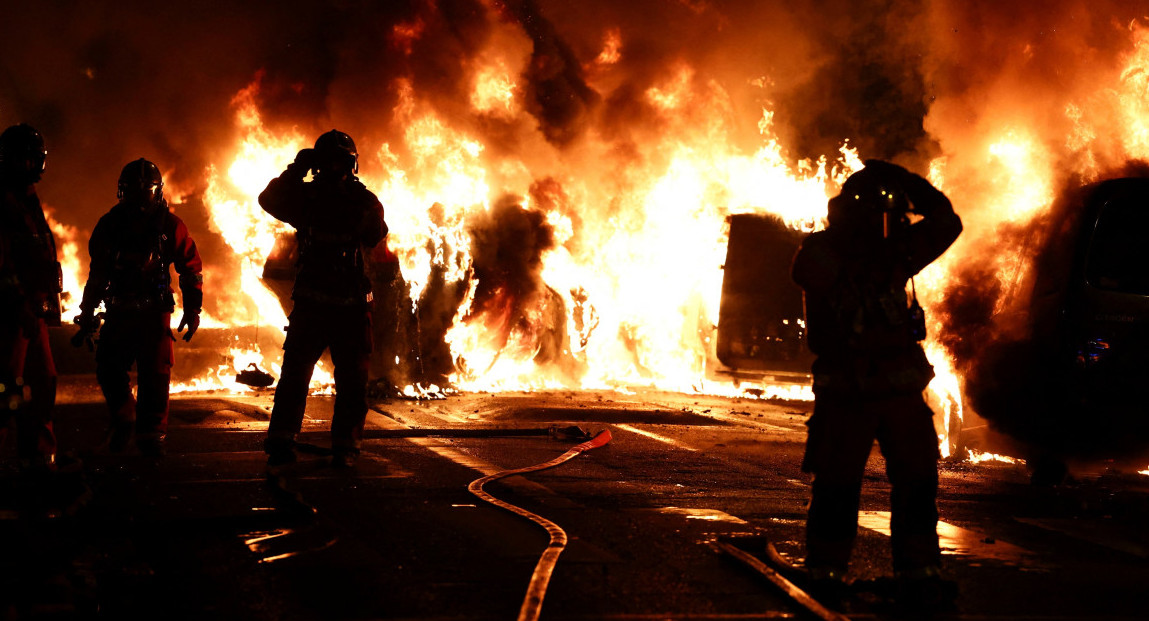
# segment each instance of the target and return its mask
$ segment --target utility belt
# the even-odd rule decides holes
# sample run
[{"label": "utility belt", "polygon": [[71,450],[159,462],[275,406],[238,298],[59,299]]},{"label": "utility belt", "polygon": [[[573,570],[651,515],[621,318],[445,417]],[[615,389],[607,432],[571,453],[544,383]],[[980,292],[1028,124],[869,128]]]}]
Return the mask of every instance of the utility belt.
[{"label": "utility belt", "polygon": [[309,267],[316,267],[324,271],[333,271],[361,270],[363,265],[362,251],[354,232],[330,232],[307,229],[298,236],[299,244],[299,255],[298,264],[303,271],[308,271]]},{"label": "utility belt", "polygon": [[301,286],[297,283],[293,289],[292,294],[293,299],[303,299],[324,304],[328,304],[342,306],[350,306],[358,304],[369,305],[373,304],[373,292],[369,290],[365,293],[353,295],[337,295],[321,291],[305,285]]},{"label": "utility belt", "polygon": [[166,292],[158,294],[137,296],[128,296],[124,295],[108,297],[105,301],[105,306],[109,312],[154,311],[173,312],[175,305],[173,293]]},{"label": "utility belt", "polygon": [[841,358],[820,356],[813,365],[813,389],[816,394],[834,393],[870,397],[876,397],[915,393],[924,390],[934,376],[933,368],[920,346],[890,355],[873,357],[862,356]]},{"label": "utility belt", "polygon": [[314,269],[325,272],[337,271],[342,272],[361,271],[363,267],[361,254],[357,248],[337,247],[319,247],[311,246],[302,251],[298,263],[302,272]]}]

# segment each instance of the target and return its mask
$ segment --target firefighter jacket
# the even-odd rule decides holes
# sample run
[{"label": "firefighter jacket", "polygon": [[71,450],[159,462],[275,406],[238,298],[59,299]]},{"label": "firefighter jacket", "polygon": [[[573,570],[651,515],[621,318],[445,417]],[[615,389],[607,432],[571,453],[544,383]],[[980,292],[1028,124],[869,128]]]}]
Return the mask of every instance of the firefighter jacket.
[{"label": "firefighter jacket", "polygon": [[906,289],[908,280],[937,258],[955,241],[962,229],[960,218],[955,214],[948,198],[917,175],[904,191],[922,220],[896,229],[883,239],[881,229],[860,231],[840,223],[808,235],[795,257],[792,276],[804,293],[809,348],[818,357],[812,367],[815,394],[831,393],[882,396],[920,392],[934,375],[918,340],[924,337],[915,326]]},{"label": "firefighter jacket", "polygon": [[372,300],[371,284],[365,270],[365,251],[375,247],[384,239],[388,230],[383,218],[383,208],[376,196],[354,177],[342,182],[324,180],[304,181],[305,170],[293,163],[281,176],[271,181],[259,197],[259,203],[269,214],[295,228],[298,246],[297,274],[291,298],[340,305],[366,304]]},{"label": "firefighter jacket", "polygon": [[13,318],[30,314],[43,318],[51,325],[60,325],[60,294],[62,290],[61,272],[54,238],[33,185],[13,188],[8,184],[0,184],[0,317],[6,322]]},{"label": "firefighter jacket", "polygon": [[175,309],[170,269],[173,264],[178,275],[184,314],[198,314],[202,308],[203,292],[202,262],[195,243],[182,220],[162,205],[149,212],[120,202],[98,221],[89,242],[90,270],[81,305],[83,312],[93,312],[103,301],[109,311],[124,310],[155,310],[169,313]]}]

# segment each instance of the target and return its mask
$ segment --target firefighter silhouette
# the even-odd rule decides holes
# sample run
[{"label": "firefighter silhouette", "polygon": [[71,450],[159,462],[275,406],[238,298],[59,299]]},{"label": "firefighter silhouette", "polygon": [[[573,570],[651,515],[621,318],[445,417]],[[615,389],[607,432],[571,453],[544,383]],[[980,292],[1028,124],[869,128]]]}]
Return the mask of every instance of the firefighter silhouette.
[{"label": "firefighter silhouette", "polygon": [[[921,394],[934,374],[920,343],[925,336],[924,317],[914,295],[907,294],[907,281],[938,257],[955,241],[963,228],[948,199],[926,180],[894,164],[872,160],[845,181],[840,194],[829,201],[828,228],[808,235],[794,259],[793,279],[803,289],[810,350],[817,356],[812,368],[815,399],[802,468],[814,475],[807,524],[807,566],[813,579],[828,591],[843,586],[856,533],[863,473],[875,438],[883,454],[891,487],[892,552],[895,575],[909,597],[924,596],[944,582],[940,577],[936,503],[938,444],[931,413]],[[911,224],[911,213],[921,218]]]},{"label": "firefighter silhouette", "polygon": [[42,136],[27,123],[8,127],[0,136],[0,387],[0,444],[6,435],[9,415],[17,418],[17,452],[23,467],[41,471],[55,468],[56,442],[52,424],[52,413],[55,402],[57,375],[49,345],[48,327],[60,325],[61,274],[53,235],[46,220],[35,186],[45,170],[47,150]]},{"label": "firefighter silhouette", "polygon": [[[82,336],[100,330],[96,353],[97,378],[112,416],[107,446],[115,453],[129,448],[133,437],[141,454],[162,457],[167,429],[170,375],[174,359],[174,340],[170,322],[175,306],[170,267],[176,267],[184,312],[177,331],[188,330],[182,339],[189,342],[199,327],[203,296],[202,263],[196,245],[183,221],[169,210],[163,191],[163,181],[158,166],[143,158],[124,165],[118,181],[118,203],[98,221],[89,242],[90,268],[77,322]],[[137,397],[132,396],[129,371],[134,363],[137,371]],[[102,302],[106,309],[102,329],[96,311]]]},{"label": "firefighter silhouette", "polygon": [[[275,393],[272,416],[265,445],[269,468],[295,462],[295,436],[300,430],[313,369],[323,351],[329,349],[333,363],[336,394],[331,428],[332,462],[336,467],[352,467],[358,455],[367,408],[366,397],[369,359],[372,348],[372,288],[365,271],[365,255],[385,238],[388,230],[383,218],[383,208],[376,196],[358,180],[357,150],[352,138],[344,133],[333,129],[317,138],[314,148],[302,149],[281,175],[270,182],[259,198],[260,205],[272,216],[295,227],[298,243],[298,270],[292,292],[293,308],[290,313],[281,374]],[[310,171],[314,175],[312,181],[304,181]]]}]

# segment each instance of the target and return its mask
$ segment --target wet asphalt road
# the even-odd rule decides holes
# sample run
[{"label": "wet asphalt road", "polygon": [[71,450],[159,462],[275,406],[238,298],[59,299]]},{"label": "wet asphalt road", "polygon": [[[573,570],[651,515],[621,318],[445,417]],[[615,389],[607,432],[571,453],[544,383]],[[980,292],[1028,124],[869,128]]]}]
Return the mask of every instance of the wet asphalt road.
[{"label": "wet asphalt road", "polygon": [[[332,469],[323,456],[302,453],[300,463],[283,472],[283,488],[268,483],[260,447],[271,396],[182,395],[173,401],[168,457],[158,461],[101,452],[104,409],[83,378],[74,378],[57,413],[61,445],[73,448],[84,463],[57,480],[59,517],[39,518],[11,468],[0,472],[4,495],[0,528],[10,545],[2,563],[7,618],[348,619],[514,619],[548,535],[538,526],[480,500],[466,490],[470,482],[490,472],[547,462],[578,442],[546,436],[450,437],[461,429],[545,429],[553,425],[611,430],[614,441],[550,470],[491,483],[486,491],[557,522],[571,538],[555,569],[542,606],[542,619],[799,619],[804,612],[776,588],[707,544],[720,537],[752,550],[766,538],[791,557],[799,559],[808,480],[798,469],[809,405],[667,394],[572,393],[465,395],[437,401],[385,401],[374,404],[361,461],[350,473]],[[1057,487],[1033,487],[1020,465],[944,463],[940,504],[947,568],[962,588],[957,610],[938,618],[1039,619],[1143,618],[1149,605],[1143,586],[1149,582],[1149,478],[1114,462],[1080,468],[1074,481]],[[862,581],[888,574],[888,489],[876,450],[867,477],[854,574]],[[331,399],[312,397],[303,440],[325,446]],[[865,596],[848,611],[855,618],[899,618],[899,612]],[[437,430],[447,437],[403,437],[414,430]]]}]

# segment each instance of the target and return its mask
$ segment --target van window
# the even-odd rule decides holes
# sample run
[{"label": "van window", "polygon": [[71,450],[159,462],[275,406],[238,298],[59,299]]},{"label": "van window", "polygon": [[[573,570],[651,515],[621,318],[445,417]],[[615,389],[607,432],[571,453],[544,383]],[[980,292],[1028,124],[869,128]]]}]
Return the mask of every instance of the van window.
[{"label": "van window", "polygon": [[1107,203],[1103,208],[1098,219],[1090,246],[1086,266],[1086,279],[1090,285],[1102,289],[1149,296],[1149,202],[1143,197],[1127,196],[1117,198]]}]

